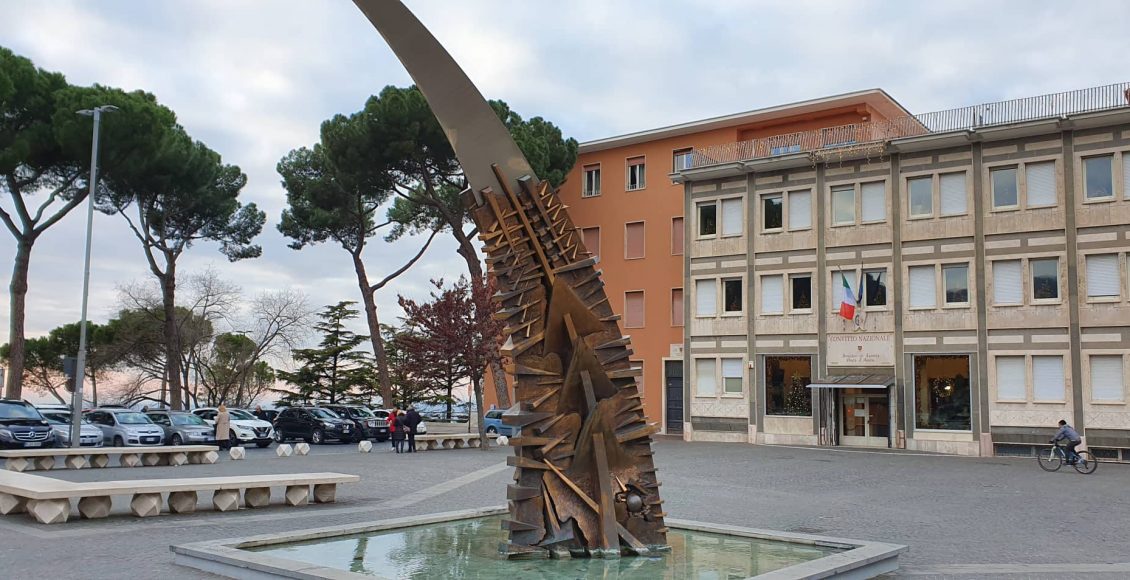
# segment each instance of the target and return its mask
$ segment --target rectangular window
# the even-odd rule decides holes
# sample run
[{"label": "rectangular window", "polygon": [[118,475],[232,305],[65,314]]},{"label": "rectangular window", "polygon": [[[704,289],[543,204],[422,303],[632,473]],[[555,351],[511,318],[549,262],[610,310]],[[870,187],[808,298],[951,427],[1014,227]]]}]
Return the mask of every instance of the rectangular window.
[{"label": "rectangular window", "polygon": [[865,289],[865,305],[871,307],[887,305],[887,290],[885,276],[886,272],[885,268],[880,270],[870,270],[864,271]]},{"label": "rectangular window", "polygon": [[717,204],[714,202],[708,202],[697,204],[698,216],[698,233],[699,237],[712,237],[716,235],[717,231]]},{"label": "rectangular window", "polygon": [[910,291],[909,302],[909,308],[936,308],[935,266],[910,266],[909,271],[909,287]]},{"label": "rectangular window", "polygon": [[916,427],[920,429],[971,431],[971,398],[969,357],[964,355],[914,355],[914,410]]},{"label": "rectangular window", "polygon": [[683,288],[677,288],[671,290],[671,325],[677,327],[684,326],[684,315],[683,292]]},{"label": "rectangular window", "polygon": [[645,257],[646,237],[645,222],[632,222],[625,225],[625,259],[640,259]]},{"label": "rectangular window", "polygon": [[764,381],[766,390],[765,401],[765,411],[766,415],[812,416],[811,391],[808,386],[811,382],[811,356],[766,356]]},{"label": "rectangular window", "polygon": [[1114,194],[1113,186],[1112,155],[1088,157],[1083,160],[1084,167],[1085,189],[1086,200],[1097,199],[1113,198]]},{"label": "rectangular window", "polygon": [[840,186],[832,189],[832,218],[833,224],[854,224],[856,214],[855,191],[854,186]]},{"label": "rectangular window", "polygon": [[743,284],[741,279],[729,279],[722,281],[723,287],[724,312],[729,313],[739,313],[744,310],[743,297]]},{"label": "rectangular window", "polygon": [[627,190],[630,191],[643,189],[645,186],[645,159],[643,156],[627,159]]},{"label": "rectangular window", "polygon": [[968,265],[964,264],[954,264],[942,266],[944,289],[944,296],[945,304],[969,304],[969,288]]},{"label": "rectangular window", "polygon": [[1114,402],[1123,402],[1125,398],[1124,364],[1122,355],[1091,355],[1090,361],[1091,401]]},{"label": "rectangular window", "polygon": [[673,171],[676,172],[691,168],[693,161],[693,149],[686,149],[678,150],[673,153]]},{"label": "rectangular window", "polygon": [[779,194],[762,196],[762,208],[763,230],[780,230],[783,226],[783,196]]},{"label": "rectangular window", "polygon": [[1004,260],[1002,261],[994,261],[992,265],[994,293],[994,305],[1014,305],[1023,303],[1023,296],[1021,266],[1020,260]]},{"label": "rectangular window", "polygon": [[587,251],[594,256],[599,256],[600,252],[600,227],[590,227],[581,229],[582,237],[582,241]]},{"label": "rectangular window", "polygon": [[696,395],[702,397],[711,397],[716,396],[717,392],[716,367],[716,359],[695,359],[696,367],[695,381],[696,387]]},{"label": "rectangular window", "polygon": [[1033,378],[1033,393],[1035,401],[1063,401],[1065,396],[1064,356],[1032,356]]},{"label": "rectangular window", "polygon": [[779,314],[783,313],[783,276],[779,275],[761,276],[761,288],[762,292],[761,309],[761,314]]},{"label": "rectangular window", "polygon": [[1017,178],[1017,167],[1008,167],[990,170],[992,193],[992,200],[993,208],[1012,208],[1018,206]]},{"label": "rectangular window", "polygon": [[1103,255],[1087,255],[1086,257],[1087,297],[1120,297],[1120,286],[1119,263],[1117,254],[1107,254]]},{"label": "rectangular window", "polygon": [[685,233],[684,226],[684,217],[676,217],[672,218],[671,233],[671,251],[672,255],[684,255],[684,238]]},{"label": "rectangular window", "polygon": [[1004,401],[1027,401],[1026,385],[1025,356],[997,356],[995,360],[996,368],[997,399]]},{"label": "rectangular window", "polygon": [[599,163],[592,165],[584,166],[584,180],[582,197],[592,197],[600,195],[601,191],[601,172]]},{"label": "rectangular window", "polygon": [[738,236],[742,234],[743,228],[743,217],[742,213],[743,203],[741,197],[721,200],[722,216],[722,236]]},{"label": "rectangular window", "polygon": [[791,296],[792,300],[791,305],[792,310],[811,310],[812,306],[811,275],[795,275],[791,277]]},{"label": "rectangular window", "polygon": [[739,394],[743,392],[743,368],[742,359],[738,358],[722,358],[723,392],[729,394]]},{"label": "rectangular window", "polygon": [[941,215],[946,216],[967,214],[966,176],[965,172],[941,174],[940,179],[940,197]]},{"label": "rectangular window", "polygon": [[873,182],[862,184],[862,207],[861,216],[863,222],[869,222],[884,221],[887,215],[886,198],[886,187],[884,182]]},{"label": "rectangular window", "polygon": [[788,214],[789,230],[797,230],[810,229],[812,221],[811,191],[807,190],[789,192],[788,202],[789,206]]},{"label": "rectangular window", "polygon": [[1033,299],[1038,300],[1054,300],[1059,298],[1058,273],[1058,259],[1052,258],[1050,259],[1034,259],[1029,261],[1029,266],[1031,270]]},{"label": "rectangular window", "polygon": [[1054,206],[1057,202],[1055,167],[1055,161],[1028,164],[1025,166],[1026,180],[1026,207]]},{"label": "rectangular window", "polygon": [[910,217],[927,217],[933,215],[933,177],[930,176],[907,179],[908,186],[909,214]]},{"label": "rectangular window", "polygon": [[644,291],[630,291],[625,293],[625,305],[624,324],[625,328],[642,328],[645,324],[644,312],[645,313]]},{"label": "rectangular window", "polygon": [[717,284],[715,279],[695,280],[696,307],[695,312],[697,317],[712,317],[717,315]]}]

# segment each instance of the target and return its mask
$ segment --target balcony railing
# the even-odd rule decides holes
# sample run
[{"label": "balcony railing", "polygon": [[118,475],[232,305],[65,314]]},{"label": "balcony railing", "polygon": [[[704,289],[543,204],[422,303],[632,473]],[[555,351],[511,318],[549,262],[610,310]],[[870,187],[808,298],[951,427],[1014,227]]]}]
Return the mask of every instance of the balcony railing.
[{"label": "balcony railing", "polygon": [[690,168],[694,168],[791,154],[826,150],[920,135],[965,130],[1118,108],[1130,106],[1130,82],[976,105],[891,119],[824,128],[699,148],[694,151]]}]

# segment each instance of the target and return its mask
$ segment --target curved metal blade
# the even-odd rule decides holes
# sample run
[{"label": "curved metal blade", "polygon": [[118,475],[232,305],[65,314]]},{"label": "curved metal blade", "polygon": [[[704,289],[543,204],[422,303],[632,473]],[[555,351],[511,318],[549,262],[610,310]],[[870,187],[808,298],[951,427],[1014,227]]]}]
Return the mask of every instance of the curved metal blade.
[{"label": "curved metal blade", "polygon": [[400,0],[353,0],[387,42],[425,96],[454,149],[470,185],[476,191],[489,187],[498,192],[503,191],[490,168],[496,163],[508,180],[507,188],[514,189],[516,180],[527,175],[536,178],[528,162],[490,105],[447,51]]}]

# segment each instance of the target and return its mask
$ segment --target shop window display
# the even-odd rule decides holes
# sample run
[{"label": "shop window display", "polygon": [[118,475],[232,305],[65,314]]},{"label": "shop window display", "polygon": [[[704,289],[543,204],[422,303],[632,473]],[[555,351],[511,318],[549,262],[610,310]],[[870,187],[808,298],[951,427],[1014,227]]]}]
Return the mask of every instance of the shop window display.
[{"label": "shop window display", "polygon": [[811,390],[807,387],[811,382],[811,356],[766,356],[765,361],[766,415],[812,416]]},{"label": "shop window display", "polygon": [[970,431],[971,427],[970,363],[967,355],[920,355],[914,357],[916,428],[921,429]]}]

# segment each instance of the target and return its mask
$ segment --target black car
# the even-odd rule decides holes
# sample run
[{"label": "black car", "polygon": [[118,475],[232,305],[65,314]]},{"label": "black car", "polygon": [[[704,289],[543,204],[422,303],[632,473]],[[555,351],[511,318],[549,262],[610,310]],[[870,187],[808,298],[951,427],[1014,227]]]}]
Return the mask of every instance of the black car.
[{"label": "black car", "polygon": [[333,411],[342,418],[351,421],[355,430],[353,441],[360,441],[364,439],[374,439],[379,442],[389,439],[389,430],[387,417],[380,418],[367,408],[359,405],[342,405],[330,404],[323,407]]},{"label": "black car", "polygon": [[341,442],[347,442],[353,439],[355,429],[350,421],[344,420],[331,410],[320,407],[292,407],[284,410],[280,413],[275,422],[275,438],[277,442],[282,443],[291,439],[301,439],[309,443],[322,444],[330,440],[337,440]]},{"label": "black car", "polygon": [[56,442],[52,427],[34,406],[25,401],[10,399],[0,399],[0,448],[15,449],[54,447]]}]

